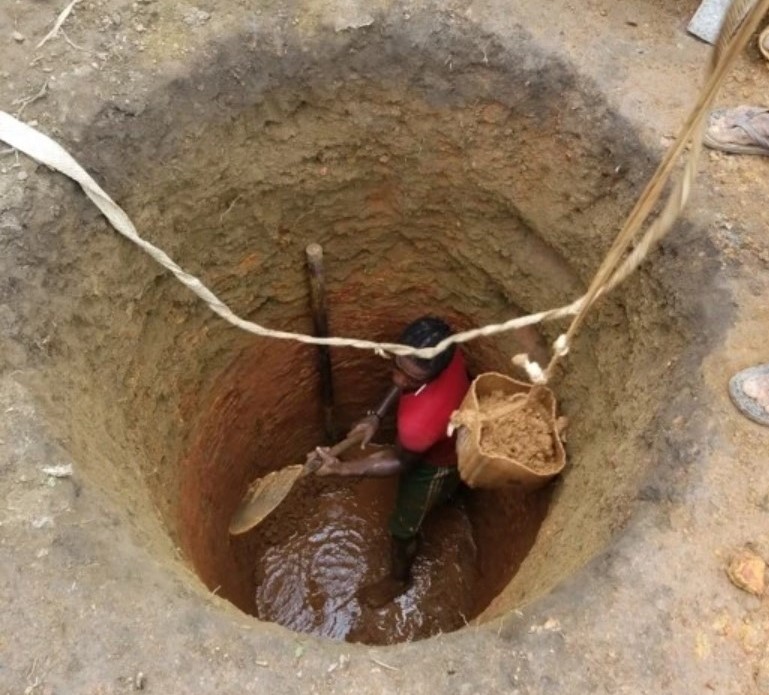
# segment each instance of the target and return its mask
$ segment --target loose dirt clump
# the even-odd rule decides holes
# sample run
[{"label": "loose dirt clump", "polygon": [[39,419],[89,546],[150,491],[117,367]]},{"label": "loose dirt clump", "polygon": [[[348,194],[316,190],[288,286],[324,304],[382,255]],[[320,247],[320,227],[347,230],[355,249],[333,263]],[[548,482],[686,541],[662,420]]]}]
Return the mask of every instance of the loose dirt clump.
[{"label": "loose dirt clump", "polygon": [[537,403],[522,393],[511,396],[500,391],[496,391],[479,400],[480,410],[479,414],[483,421],[480,442],[483,449],[487,455],[512,459],[539,473],[549,473],[558,467],[558,463],[552,428],[548,420],[548,413]]}]

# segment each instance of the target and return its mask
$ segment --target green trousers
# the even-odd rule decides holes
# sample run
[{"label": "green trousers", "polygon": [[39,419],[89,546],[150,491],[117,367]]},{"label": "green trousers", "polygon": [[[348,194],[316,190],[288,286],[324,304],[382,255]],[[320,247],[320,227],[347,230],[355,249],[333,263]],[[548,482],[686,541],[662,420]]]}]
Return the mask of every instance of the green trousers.
[{"label": "green trousers", "polygon": [[425,518],[430,510],[446,501],[454,492],[461,483],[457,467],[436,467],[420,461],[403,472],[400,477],[395,508],[388,525],[391,534],[396,540],[406,541],[415,538]]}]

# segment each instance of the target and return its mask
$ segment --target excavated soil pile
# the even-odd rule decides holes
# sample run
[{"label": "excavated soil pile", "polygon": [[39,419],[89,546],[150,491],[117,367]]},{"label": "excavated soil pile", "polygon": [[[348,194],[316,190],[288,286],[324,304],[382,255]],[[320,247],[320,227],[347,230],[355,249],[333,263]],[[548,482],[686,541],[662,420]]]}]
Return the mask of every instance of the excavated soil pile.
[{"label": "excavated soil pile", "polygon": [[518,394],[511,396],[498,391],[479,400],[479,415],[482,420],[480,443],[485,454],[513,459],[538,473],[546,474],[559,467],[553,440],[552,426],[548,412],[535,401],[527,401],[526,395]]}]

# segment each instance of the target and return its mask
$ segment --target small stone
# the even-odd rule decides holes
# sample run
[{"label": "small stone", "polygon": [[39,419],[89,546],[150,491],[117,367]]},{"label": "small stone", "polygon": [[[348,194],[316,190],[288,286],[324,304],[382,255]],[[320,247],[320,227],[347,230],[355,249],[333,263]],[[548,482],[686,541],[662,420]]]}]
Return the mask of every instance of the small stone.
[{"label": "small stone", "polygon": [[20,181],[25,181],[28,177],[28,176],[27,172],[23,171],[22,171],[17,174],[17,179]]},{"label": "small stone", "polygon": [[732,583],[740,589],[758,596],[763,595],[765,584],[765,563],[763,559],[754,553],[747,550],[743,550],[736,555],[731,561],[727,570],[727,574]]},{"label": "small stone", "polygon": [[198,27],[203,25],[209,21],[212,14],[199,8],[191,8],[183,15],[183,21],[189,26],[194,27]]},{"label": "small stone", "polygon": [[758,653],[766,640],[762,626],[749,622],[743,622],[739,630],[738,636],[743,648],[746,653]]},{"label": "small stone", "polygon": [[26,39],[24,35],[17,31],[12,32],[12,39],[19,43],[23,43]]},{"label": "small stone", "polygon": [[61,464],[63,465],[48,466],[42,468],[43,473],[54,478],[65,478],[73,476],[73,469],[71,464]]},{"label": "small stone", "polygon": [[142,690],[145,688],[146,678],[143,672],[139,671],[135,676],[133,686],[135,690]]},{"label": "small stone", "polygon": [[337,18],[333,25],[336,32],[339,32],[352,29],[354,30],[370,26],[375,22],[374,17],[366,12],[361,12],[359,13]]},{"label": "small stone", "polygon": [[42,516],[31,521],[32,528],[39,529],[53,527],[54,525],[53,518],[49,516]]},{"label": "small stone", "polygon": [[703,632],[698,632],[695,639],[695,653],[698,659],[702,660],[710,656],[711,652],[711,645],[707,635]]},{"label": "small stone", "polygon": [[730,636],[731,628],[730,619],[728,613],[724,612],[717,616],[711,626],[712,630],[718,635],[724,637]]}]

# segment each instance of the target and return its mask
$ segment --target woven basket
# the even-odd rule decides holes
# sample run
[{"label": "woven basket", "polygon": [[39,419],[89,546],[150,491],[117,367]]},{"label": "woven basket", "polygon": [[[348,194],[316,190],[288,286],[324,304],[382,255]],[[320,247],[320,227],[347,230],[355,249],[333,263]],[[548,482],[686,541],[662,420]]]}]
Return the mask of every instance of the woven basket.
[{"label": "woven basket", "polygon": [[[498,488],[517,485],[532,489],[542,486],[560,472],[565,464],[565,453],[561,440],[556,412],[556,400],[549,388],[523,383],[500,373],[483,373],[475,379],[460,408],[452,417],[452,425],[458,428],[456,446],[460,476],[467,485],[474,488]],[[527,394],[533,389],[532,395],[545,409],[555,448],[555,457],[552,468],[545,471],[535,470],[527,466],[527,462],[490,454],[484,451],[481,442],[481,424],[479,400],[496,392],[501,392],[512,397],[518,394]]]}]

